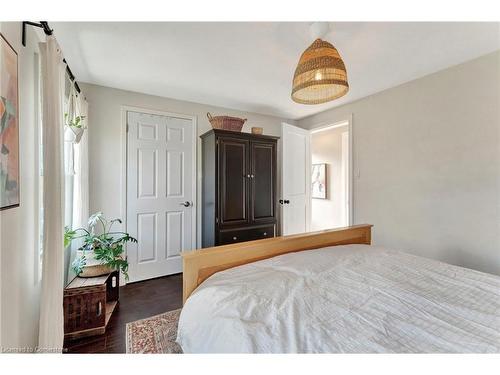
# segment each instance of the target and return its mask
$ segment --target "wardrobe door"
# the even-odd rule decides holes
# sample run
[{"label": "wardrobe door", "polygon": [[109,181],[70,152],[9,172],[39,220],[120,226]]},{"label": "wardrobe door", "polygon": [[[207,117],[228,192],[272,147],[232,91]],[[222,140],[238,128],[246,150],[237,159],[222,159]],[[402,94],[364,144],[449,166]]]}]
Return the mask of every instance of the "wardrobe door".
[{"label": "wardrobe door", "polygon": [[219,228],[223,228],[229,226],[245,224],[249,223],[248,204],[248,183],[247,172],[249,148],[249,141],[237,138],[221,137],[218,143],[218,161],[219,175],[218,184],[219,198],[218,202],[219,210]]},{"label": "wardrobe door", "polygon": [[250,180],[251,188],[250,206],[251,218],[251,223],[269,223],[275,221],[276,187],[276,142],[252,141],[250,145],[250,170],[251,176]]}]

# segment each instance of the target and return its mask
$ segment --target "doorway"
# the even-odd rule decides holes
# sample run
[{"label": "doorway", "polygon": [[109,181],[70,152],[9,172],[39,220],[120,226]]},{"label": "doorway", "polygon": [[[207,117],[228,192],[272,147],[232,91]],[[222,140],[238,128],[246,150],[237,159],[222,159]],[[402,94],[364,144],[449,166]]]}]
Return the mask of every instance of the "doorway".
[{"label": "doorway", "polygon": [[310,142],[311,158],[311,209],[310,230],[315,231],[347,226],[352,223],[351,202],[352,195],[351,190],[351,141],[349,120],[311,130]]},{"label": "doorway", "polygon": [[127,250],[130,283],[143,280],[182,272],[181,252],[196,248],[196,156],[196,126],[194,117],[153,111],[129,109],[126,112],[127,138],[126,200],[127,220],[126,227],[131,236],[136,237],[139,243],[128,245]]}]

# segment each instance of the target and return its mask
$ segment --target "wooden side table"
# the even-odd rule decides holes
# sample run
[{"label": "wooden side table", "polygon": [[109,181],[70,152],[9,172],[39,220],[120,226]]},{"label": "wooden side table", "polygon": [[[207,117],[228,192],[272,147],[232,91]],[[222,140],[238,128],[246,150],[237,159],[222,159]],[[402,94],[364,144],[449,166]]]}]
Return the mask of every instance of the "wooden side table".
[{"label": "wooden side table", "polygon": [[74,339],[91,336],[104,334],[110,318],[118,303],[119,297],[119,274],[117,270],[111,273],[103,276],[87,278],[76,277],[64,290],[64,334],[65,339]]}]

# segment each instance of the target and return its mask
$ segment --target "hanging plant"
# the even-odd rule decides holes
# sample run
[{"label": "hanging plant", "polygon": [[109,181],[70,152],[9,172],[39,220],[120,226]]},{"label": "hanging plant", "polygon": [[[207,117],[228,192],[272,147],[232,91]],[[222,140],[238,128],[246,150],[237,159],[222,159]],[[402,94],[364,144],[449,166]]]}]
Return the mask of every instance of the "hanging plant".
[{"label": "hanging plant", "polygon": [[78,116],[71,118],[68,113],[64,114],[66,126],[65,135],[65,141],[75,143],[73,144],[78,144],[80,141],[86,128],[83,123],[85,116]]},{"label": "hanging plant", "polygon": [[70,142],[75,144],[79,143],[83,135],[85,129],[84,122],[86,116],[81,115],[81,110],[79,107],[79,102],[78,97],[73,85],[72,84],[71,90],[68,101],[68,112],[64,113],[65,125],[65,129],[64,138],[66,142]]},{"label": "hanging plant", "polygon": [[66,125],[70,127],[81,129],[85,129],[85,127],[83,125],[83,121],[85,118],[85,116],[77,116],[73,118],[75,119],[69,119],[69,115],[70,114],[66,113],[65,114]]}]

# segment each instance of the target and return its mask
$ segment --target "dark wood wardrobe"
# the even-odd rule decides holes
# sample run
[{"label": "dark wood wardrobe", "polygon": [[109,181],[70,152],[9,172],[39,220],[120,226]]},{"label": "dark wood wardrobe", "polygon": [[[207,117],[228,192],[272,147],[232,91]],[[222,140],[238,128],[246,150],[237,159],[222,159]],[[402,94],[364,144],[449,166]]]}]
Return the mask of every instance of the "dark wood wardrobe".
[{"label": "dark wood wardrobe", "polygon": [[213,129],[201,136],[202,142],[202,247],[208,247],[272,237],[276,235],[277,220],[276,216],[277,208],[277,143],[278,137],[235,132]]}]

